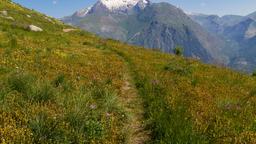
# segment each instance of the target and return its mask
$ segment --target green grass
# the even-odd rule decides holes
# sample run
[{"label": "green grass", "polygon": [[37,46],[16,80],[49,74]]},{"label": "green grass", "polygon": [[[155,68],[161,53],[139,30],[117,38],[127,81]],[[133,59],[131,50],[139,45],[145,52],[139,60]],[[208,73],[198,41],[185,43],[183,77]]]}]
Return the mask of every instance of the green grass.
[{"label": "green grass", "polygon": [[130,67],[133,71],[133,75],[138,89],[145,102],[146,113],[145,118],[147,119],[148,127],[152,132],[152,143],[233,143],[254,142],[254,132],[249,128],[254,123],[255,115],[251,112],[255,109],[254,104],[255,100],[253,92],[255,88],[252,83],[255,83],[254,78],[233,72],[227,69],[218,68],[201,64],[193,60],[170,56],[156,52],[152,52],[126,46],[110,40],[107,44],[111,49],[130,63]]},{"label": "green grass", "polygon": [[[139,90],[139,94],[143,97],[144,101],[145,113],[145,117],[148,121],[147,123],[147,127],[151,132],[152,139],[150,143],[172,143],[176,144],[178,143],[182,144],[189,143],[206,143],[206,139],[198,134],[193,133],[192,122],[188,114],[187,110],[187,106],[182,103],[182,101],[177,99],[178,103],[177,107],[172,109],[168,108],[168,104],[166,100],[167,91],[165,90],[164,85],[159,82],[161,81],[155,80],[150,81],[148,77],[139,75],[137,71],[133,70],[132,72],[135,80],[135,84],[138,90]],[[125,54],[115,49],[110,49],[115,52],[122,57],[128,62],[130,69],[134,69],[134,65],[135,65],[129,57],[125,56]],[[181,74],[184,74],[184,71],[178,69],[177,72],[175,68],[171,68],[169,64],[168,67],[164,67],[164,70],[171,70]]]},{"label": "green grass", "polygon": [[[1,0],[0,5],[0,10],[7,10],[9,16],[13,17],[15,21],[10,20],[0,17],[0,112],[0,143],[128,143],[127,139],[132,139],[131,134],[127,127],[130,121],[130,114],[123,101],[130,97],[129,93],[123,93],[123,87],[126,82],[125,78],[128,74],[132,79],[128,82],[134,86],[134,90],[143,101],[144,115],[140,123],[146,123],[146,131],[150,131],[148,143],[172,144],[207,143],[256,143],[256,114],[255,116],[256,102],[255,91],[256,79],[227,69],[201,63],[195,60],[162,53],[158,51],[145,50],[139,47],[130,46],[114,40],[102,39],[92,34],[80,30],[64,33],[63,29],[72,28],[54,19],[47,21],[46,16],[34,11],[23,8],[6,0]],[[43,28],[44,32],[30,32],[26,28],[30,23]],[[32,18],[25,16],[29,14]]]}]

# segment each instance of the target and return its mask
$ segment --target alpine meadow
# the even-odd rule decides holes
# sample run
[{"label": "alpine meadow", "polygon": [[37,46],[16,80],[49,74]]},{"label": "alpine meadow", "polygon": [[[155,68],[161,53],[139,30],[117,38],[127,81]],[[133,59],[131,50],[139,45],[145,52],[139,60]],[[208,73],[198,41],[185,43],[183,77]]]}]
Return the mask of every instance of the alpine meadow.
[{"label": "alpine meadow", "polygon": [[[9,0],[0,0],[0,144],[25,143],[45,144],[49,143],[80,144],[189,144],[256,144],[256,77],[232,70],[223,66],[203,63],[196,58],[188,57],[183,57],[184,50],[189,49],[188,45],[184,48],[177,46],[174,50],[175,54],[165,53],[157,49],[148,49],[97,35],[64,23],[59,20],[22,6]],[[199,24],[193,22],[193,26],[198,28]],[[191,44],[197,40],[192,40]]]}]

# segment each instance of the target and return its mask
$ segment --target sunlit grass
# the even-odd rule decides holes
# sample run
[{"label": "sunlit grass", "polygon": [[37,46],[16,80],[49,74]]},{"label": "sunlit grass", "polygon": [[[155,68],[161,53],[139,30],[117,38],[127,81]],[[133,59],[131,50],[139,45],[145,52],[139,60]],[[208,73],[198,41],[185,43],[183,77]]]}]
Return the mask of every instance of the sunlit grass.
[{"label": "sunlit grass", "polygon": [[[55,20],[49,21],[41,14],[23,8],[3,0],[0,5],[0,10],[7,10],[9,15],[15,18],[14,22],[0,17],[0,124],[0,143],[125,143],[129,134],[126,125],[129,120],[129,115],[120,101],[122,86],[124,82],[124,75],[130,71],[132,81],[144,103],[146,127],[150,132],[150,143],[256,143],[256,117],[255,112],[256,104],[255,90],[256,78],[240,74],[227,69],[203,64],[195,60],[175,56],[126,45],[116,41],[99,38],[89,33],[78,30],[67,33],[63,33],[63,28],[70,28]],[[38,33],[28,31],[25,26],[32,23],[39,26],[45,31]],[[27,17],[28,13],[32,18]]]},{"label": "sunlit grass", "polygon": [[255,109],[255,79],[251,77],[236,73],[224,68],[218,68],[214,66],[208,66],[191,59],[186,59],[156,52],[146,51],[142,49],[126,46],[111,40],[106,43],[114,52],[123,57],[130,63],[130,66],[134,73],[134,78],[136,81],[136,85],[145,101],[146,114],[146,118],[148,122],[148,127],[152,132],[152,142],[155,143],[245,143],[255,143],[255,132],[253,129],[255,122],[255,115],[253,112]]}]

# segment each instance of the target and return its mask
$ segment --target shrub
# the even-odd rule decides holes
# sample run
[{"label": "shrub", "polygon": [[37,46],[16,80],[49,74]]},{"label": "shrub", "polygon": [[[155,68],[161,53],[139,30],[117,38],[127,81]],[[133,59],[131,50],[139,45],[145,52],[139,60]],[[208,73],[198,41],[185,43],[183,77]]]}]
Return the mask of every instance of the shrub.
[{"label": "shrub", "polygon": [[176,46],[174,49],[174,54],[178,56],[182,56],[183,54],[183,48],[180,46]]},{"label": "shrub", "polygon": [[66,79],[64,74],[60,74],[50,83],[56,88],[61,87],[64,93],[65,92],[71,92],[73,90],[73,86],[71,81],[67,80]]},{"label": "shrub", "polygon": [[54,82],[52,82],[55,87],[59,87],[60,85],[64,83],[65,79],[65,75],[64,74],[60,74],[52,81]]},{"label": "shrub", "polygon": [[195,87],[199,82],[200,81],[196,78],[192,78],[191,83],[191,85]]},{"label": "shrub", "polygon": [[255,70],[252,74],[253,77],[256,77],[256,72]]}]

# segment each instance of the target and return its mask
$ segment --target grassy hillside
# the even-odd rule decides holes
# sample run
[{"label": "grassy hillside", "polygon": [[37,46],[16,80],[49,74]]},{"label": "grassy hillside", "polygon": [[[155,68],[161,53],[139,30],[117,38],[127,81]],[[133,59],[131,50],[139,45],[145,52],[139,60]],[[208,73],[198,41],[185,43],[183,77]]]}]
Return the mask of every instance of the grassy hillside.
[{"label": "grassy hillside", "polygon": [[[72,28],[55,20],[33,11],[21,7],[6,0],[1,0],[0,5],[0,11],[7,11],[8,15],[0,14],[0,139],[0,143],[116,143],[175,143],[256,143],[256,82],[255,78],[240,74],[227,69],[203,64],[197,61],[131,46],[116,41],[104,39],[79,30],[64,32],[63,30]],[[43,32],[31,32],[26,27],[31,24],[35,25],[43,29]]]}]

